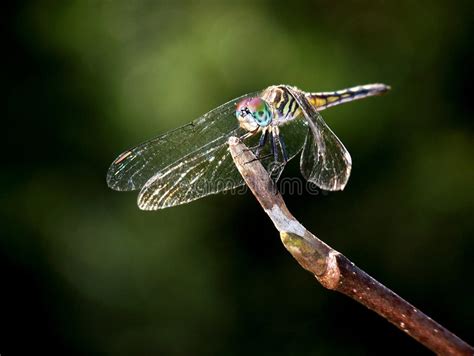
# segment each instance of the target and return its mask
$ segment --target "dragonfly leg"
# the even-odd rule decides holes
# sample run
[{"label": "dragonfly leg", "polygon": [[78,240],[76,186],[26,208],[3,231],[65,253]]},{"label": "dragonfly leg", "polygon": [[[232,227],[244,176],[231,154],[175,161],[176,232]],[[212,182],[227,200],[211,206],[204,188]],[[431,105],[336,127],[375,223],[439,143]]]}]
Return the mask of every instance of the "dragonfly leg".
[{"label": "dragonfly leg", "polygon": [[[250,147],[246,148],[249,150],[253,150],[252,151],[256,149],[258,150],[256,155],[258,156],[258,152],[263,148],[266,142],[267,138],[267,132],[269,132],[265,129],[264,129],[259,139],[259,143],[257,145]],[[240,138],[241,142],[242,141],[256,133],[256,131],[252,132],[247,133]]]},{"label": "dragonfly leg", "polygon": [[[259,143],[255,146],[249,147],[246,149],[251,150],[260,149],[265,145],[266,139],[267,130],[263,130],[261,135],[259,139]],[[249,132],[240,137],[240,141],[242,141],[242,142],[248,138],[254,135],[259,131],[257,130]]]},{"label": "dragonfly leg", "polygon": [[244,135],[240,137],[240,141],[243,141],[248,138],[256,134],[257,132],[257,130],[253,131],[250,131],[245,134]]},{"label": "dragonfly leg", "polygon": [[266,143],[268,135],[268,131],[266,130],[265,129],[260,137],[258,145],[256,148],[256,152],[255,155],[257,158],[259,157],[262,150]]},{"label": "dragonfly leg", "polygon": [[[288,161],[287,156],[286,147],[279,134],[274,131],[273,130],[271,135],[269,135],[270,143],[270,150],[271,152],[269,154],[262,157],[258,157],[258,154],[257,156],[260,160],[273,156],[275,162],[279,162],[279,154],[278,145],[280,148],[280,150],[283,156],[284,162],[282,163],[286,163]],[[262,137],[261,140],[264,144],[260,147],[263,147],[265,143],[266,139],[262,140]]]},{"label": "dragonfly leg", "polygon": [[[242,142],[248,138],[254,135],[259,131],[257,130],[253,131],[250,131],[246,133],[238,139]],[[260,137],[259,143],[257,146],[253,147],[248,147],[244,150],[247,151],[252,151],[260,146],[260,142],[262,141],[262,137]]]},{"label": "dragonfly leg", "polygon": [[256,160],[263,160],[269,157],[273,156],[273,145],[271,142],[271,153],[263,156],[260,156],[260,154],[265,145],[267,141],[267,140],[269,136],[272,143],[272,136],[268,134],[268,130],[265,129],[260,137],[258,145],[253,147],[248,148],[248,150],[254,151],[252,150],[256,149],[255,156],[256,158],[249,162],[250,163],[255,161]]}]

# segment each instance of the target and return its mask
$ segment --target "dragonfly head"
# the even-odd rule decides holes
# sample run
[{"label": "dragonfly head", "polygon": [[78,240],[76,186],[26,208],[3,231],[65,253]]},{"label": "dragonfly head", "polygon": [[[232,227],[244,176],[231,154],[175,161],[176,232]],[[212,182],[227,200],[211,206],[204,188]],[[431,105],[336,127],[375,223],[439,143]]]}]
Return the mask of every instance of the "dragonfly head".
[{"label": "dragonfly head", "polygon": [[271,123],[272,117],[271,109],[266,101],[258,97],[252,98],[247,98],[238,103],[236,110],[236,116],[239,121],[241,127],[248,131],[254,131],[261,127],[267,126]]}]

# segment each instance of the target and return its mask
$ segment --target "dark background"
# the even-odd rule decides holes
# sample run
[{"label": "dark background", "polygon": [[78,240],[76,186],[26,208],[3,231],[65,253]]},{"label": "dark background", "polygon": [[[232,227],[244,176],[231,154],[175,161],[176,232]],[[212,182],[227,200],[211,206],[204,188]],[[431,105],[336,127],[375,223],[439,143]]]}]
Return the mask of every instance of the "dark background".
[{"label": "dark background", "polygon": [[[321,288],[310,274],[302,270],[284,249],[273,226],[250,193],[242,196],[216,195],[183,206],[149,213],[136,208],[136,193],[118,193],[108,189],[104,179],[109,164],[124,149],[153,136],[186,123],[231,98],[283,82],[310,91],[334,90],[375,81],[390,84],[393,89],[387,96],[352,103],[325,111],[323,116],[353,155],[353,172],[346,191],[317,196],[285,195],[289,208],[304,225],[365,270],[471,344],[474,340],[474,311],[472,277],[474,268],[473,209],[474,153],[472,116],[473,10],[468,1],[352,1],[290,2],[278,1],[228,2],[86,1],[21,1],[2,9],[5,109],[2,128],[0,268],[2,278],[0,351],[2,355],[65,352],[72,355],[161,354],[165,355],[252,354],[312,355],[429,354],[421,345],[354,301]],[[295,161],[283,173],[288,177],[300,175]]]}]

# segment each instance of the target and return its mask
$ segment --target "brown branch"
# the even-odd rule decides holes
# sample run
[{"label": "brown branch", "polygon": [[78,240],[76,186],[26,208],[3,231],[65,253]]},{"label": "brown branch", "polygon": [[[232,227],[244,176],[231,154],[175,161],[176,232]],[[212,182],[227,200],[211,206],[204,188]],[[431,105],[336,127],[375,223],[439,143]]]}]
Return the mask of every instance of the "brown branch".
[{"label": "brown branch", "polygon": [[280,233],[281,239],[285,247],[289,251],[302,267],[312,273],[325,288],[343,293],[374,311],[437,354],[448,355],[474,355],[474,348],[449,331],[363,271],[343,255],[321,241],[296,220],[288,210],[282,197],[277,191],[266,170],[247,147],[236,138],[230,137],[229,142],[230,150],[235,163],[242,176],[262,207],[269,216]]}]

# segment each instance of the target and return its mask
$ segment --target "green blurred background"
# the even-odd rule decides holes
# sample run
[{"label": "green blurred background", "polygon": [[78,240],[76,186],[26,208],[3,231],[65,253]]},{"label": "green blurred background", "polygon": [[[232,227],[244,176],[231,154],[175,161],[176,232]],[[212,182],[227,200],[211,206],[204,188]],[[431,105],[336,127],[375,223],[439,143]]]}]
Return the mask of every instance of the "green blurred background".
[{"label": "green blurred background", "polygon": [[[39,352],[98,355],[155,355],[262,354],[303,355],[430,354],[422,346],[355,302],[319,286],[311,275],[301,269],[284,248],[269,219],[249,193],[242,196],[216,195],[183,206],[150,213],[137,210],[135,193],[118,193],[108,189],[104,179],[109,164],[124,149],[164,131],[180,126],[234,97],[274,84],[287,83],[309,91],[335,90],[354,85],[375,82],[389,83],[393,89],[387,96],[352,103],[324,111],[324,117],[352,153],[353,172],[345,192],[318,195],[284,196],[290,209],[303,224],[358,265],[470,343],[474,341],[474,289],[471,282],[474,265],[472,78],[473,2],[439,1],[321,1],[288,3],[284,1],[225,2],[86,1],[18,1],[3,9],[6,108],[3,135],[0,256],[2,276],[0,353],[7,355]],[[299,176],[297,162],[292,162],[283,175]]]}]

